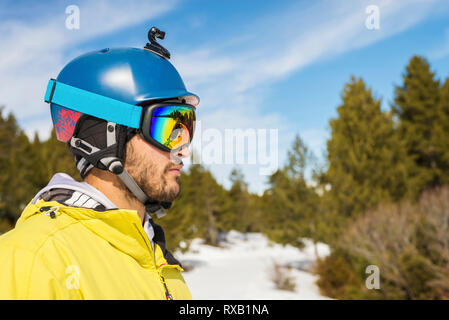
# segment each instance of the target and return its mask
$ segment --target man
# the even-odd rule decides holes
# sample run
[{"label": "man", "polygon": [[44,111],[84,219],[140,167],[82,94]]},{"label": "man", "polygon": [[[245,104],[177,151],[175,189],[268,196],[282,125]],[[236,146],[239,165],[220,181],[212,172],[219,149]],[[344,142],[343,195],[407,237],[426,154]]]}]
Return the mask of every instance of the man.
[{"label": "man", "polygon": [[88,53],[73,60],[63,68],[56,80],[50,80],[44,99],[50,104],[55,131],[58,139],[67,143],[76,161],[83,182],[77,182],[65,173],[56,173],[47,186],[38,192],[23,212],[14,229],[0,237],[0,299],[192,299],[181,273],[181,265],[166,248],[165,237],[162,228],[153,222],[148,212],[161,216],[180,192],[179,181],[182,159],[189,155],[188,146],[192,139],[195,122],[195,107],[199,101],[197,96],[187,91],[179,74],[169,61],[170,54],[154,38],[164,38],[164,33],[154,27],[149,32],[149,42],[144,49],[131,48],[107,49]]}]

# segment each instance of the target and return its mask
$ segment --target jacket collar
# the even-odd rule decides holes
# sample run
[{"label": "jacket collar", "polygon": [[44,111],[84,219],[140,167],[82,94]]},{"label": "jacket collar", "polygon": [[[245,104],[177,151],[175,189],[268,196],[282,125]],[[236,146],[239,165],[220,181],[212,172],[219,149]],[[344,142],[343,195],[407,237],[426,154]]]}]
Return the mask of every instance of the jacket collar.
[{"label": "jacket collar", "polygon": [[[136,210],[129,210],[119,209],[103,211],[98,211],[86,208],[77,208],[66,206],[56,201],[45,201],[41,199],[34,204],[30,202],[17,222],[17,226],[37,214],[42,214],[53,207],[57,207],[55,219],[60,215],[66,215],[76,220],[91,231],[108,242],[114,247],[126,254],[130,255],[143,266],[150,267],[154,266],[151,245],[143,229],[141,220]],[[164,238],[164,248],[165,246],[165,236]]]},{"label": "jacket collar", "polygon": [[[72,194],[76,192],[80,194],[85,195],[85,198],[89,198],[98,203],[102,205],[108,210],[117,208],[114,203],[107,198],[104,194],[86,182],[80,182],[76,181],[70,176],[64,173],[56,173],[52,177],[47,186],[40,190],[33,199],[32,202],[35,203],[43,197],[44,193],[53,189],[63,189],[72,191]],[[69,201],[72,199],[67,199],[66,205],[73,205],[74,201]],[[81,202],[80,205],[74,205],[75,206],[82,207]],[[45,199],[50,201],[55,199]],[[74,198],[78,198],[78,196]]]}]

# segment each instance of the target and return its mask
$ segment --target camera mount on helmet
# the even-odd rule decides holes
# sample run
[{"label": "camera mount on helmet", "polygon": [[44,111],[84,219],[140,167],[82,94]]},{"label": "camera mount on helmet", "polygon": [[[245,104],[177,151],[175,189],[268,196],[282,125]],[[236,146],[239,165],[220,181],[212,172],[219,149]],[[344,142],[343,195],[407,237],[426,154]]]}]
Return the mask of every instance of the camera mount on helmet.
[{"label": "camera mount on helmet", "polygon": [[149,31],[148,34],[148,38],[150,42],[146,44],[144,48],[149,50],[163,57],[168,60],[169,58],[170,60],[170,55],[169,51],[162,46],[157,42],[156,38],[163,40],[165,37],[165,32],[164,32],[153,26]]}]

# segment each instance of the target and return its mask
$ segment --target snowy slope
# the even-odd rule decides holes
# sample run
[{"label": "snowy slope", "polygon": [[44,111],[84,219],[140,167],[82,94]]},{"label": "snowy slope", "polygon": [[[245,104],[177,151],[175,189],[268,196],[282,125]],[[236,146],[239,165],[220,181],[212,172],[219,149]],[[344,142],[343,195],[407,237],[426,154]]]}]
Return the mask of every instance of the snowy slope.
[{"label": "snowy slope", "polygon": [[[272,243],[262,234],[254,233],[248,234],[246,240],[243,234],[231,230],[226,236],[226,241],[222,244],[222,248],[204,245],[200,239],[194,239],[188,252],[184,253],[177,252],[176,256],[183,265],[192,269],[183,273],[185,279],[192,293],[194,299],[226,300],[231,299],[266,299],[270,300],[281,299],[327,299],[321,296],[315,282],[317,277],[311,273],[303,270],[308,270],[315,261],[315,252],[314,247],[310,241],[306,241],[306,247],[302,250],[289,246],[284,246]],[[294,292],[276,289],[270,278],[272,274],[273,261],[283,265],[289,265],[293,267],[287,272],[293,278],[296,285]],[[324,244],[318,243],[317,252],[321,258],[329,254],[329,248]]]}]

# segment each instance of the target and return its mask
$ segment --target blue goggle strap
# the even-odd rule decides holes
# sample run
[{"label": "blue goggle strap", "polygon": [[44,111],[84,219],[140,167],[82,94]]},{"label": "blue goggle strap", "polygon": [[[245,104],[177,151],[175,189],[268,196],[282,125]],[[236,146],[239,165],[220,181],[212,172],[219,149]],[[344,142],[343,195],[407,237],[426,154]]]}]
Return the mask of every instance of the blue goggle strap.
[{"label": "blue goggle strap", "polygon": [[122,125],[137,129],[139,128],[143,109],[142,107],[130,104],[81,89],[59,82],[52,78],[48,83],[44,99],[45,102],[56,104],[68,109],[76,111]]}]

